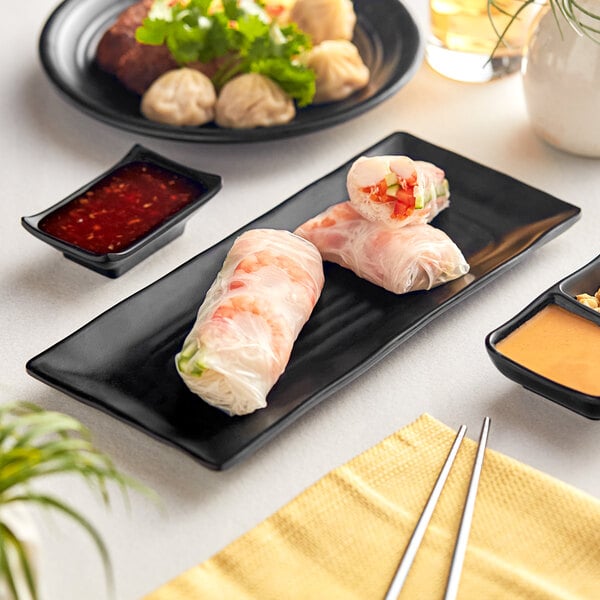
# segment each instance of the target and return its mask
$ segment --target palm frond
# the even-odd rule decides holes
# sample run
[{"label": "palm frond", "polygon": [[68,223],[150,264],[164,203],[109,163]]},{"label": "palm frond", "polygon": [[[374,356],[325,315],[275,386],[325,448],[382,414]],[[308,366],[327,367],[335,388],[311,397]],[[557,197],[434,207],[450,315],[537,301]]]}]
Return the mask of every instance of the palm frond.
[{"label": "palm frond", "polygon": [[[488,0],[487,9],[488,17],[496,35],[498,38],[497,42],[492,51],[491,56],[495,54],[501,45],[508,46],[506,42],[506,37],[509,30],[513,25],[531,5],[539,4],[539,0],[523,0],[522,4],[512,13],[507,10],[498,0]],[[499,30],[493,18],[493,9],[507,17],[509,17],[509,20],[502,30]],[[545,0],[541,0],[542,4]]]},{"label": "palm frond", "polygon": [[[548,4],[552,11],[558,29],[562,36],[561,21],[565,22],[579,34],[587,37],[600,44],[600,12],[596,14],[581,4],[579,0],[523,0],[518,8],[513,12],[509,12],[501,5],[500,0],[487,0],[488,16],[498,38],[497,42],[491,54],[492,58],[501,45],[506,45],[506,37],[509,30],[513,25],[523,14],[525,10],[532,6],[541,6]],[[494,10],[510,18],[507,23],[500,31],[494,22],[492,11]]]},{"label": "palm frond", "polygon": [[[570,0],[569,5],[570,10],[569,14],[571,19],[576,22],[585,35],[599,41],[595,34],[600,34],[600,14],[595,14],[575,0]],[[586,16],[586,19],[577,16],[576,11]],[[593,25],[590,24],[590,19],[595,24]],[[563,4],[566,0],[562,0]]]},{"label": "palm frond", "polygon": [[90,535],[101,557],[107,576],[109,587],[112,591],[114,584],[112,566],[107,548],[101,536],[94,526],[82,515],[77,511],[62,501],[54,497],[45,494],[27,493],[20,496],[14,496],[7,500],[7,503],[14,503],[18,502],[27,503],[33,503],[46,508],[51,508],[63,513],[76,522]]},{"label": "palm frond", "polygon": [[7,573],[6,581],[9,589],[14,598],[17,599],[19,594],[17,582],[13,576],[10,561],[11,548],[13,549],[19,564],[20,570],[23,574],[25,583],[32,600],[37,600],[37,593],[34,576],[25,548],[13,531],[4,523],[0,522],[0,574]]},{"label": "palm frond", "polygon": [[4,531],[8,528],[2,524],[0,524],[0,582],[4,581],[6,587],[12,598],[18,599],[18,593],[16,583],[12,573],[12,568],[9,561],[9,548],[8,537],[4,535]]},{"label": "palm frond", "polygon": [[108,506],[109,498],[106,484],[109,480],[117,484],[125,497],[129,488],[146,493],[149,492],[133,479],[119,472],[110,458],[94,447],[90,438],[89,431],[81,423],[66,415],[50,411],[43,411],[38,407],[30,405],[8,405],[0,408],[0,501],[5,492],[15,486],[27,483],[38,478],[55,474],[74,473],[83,476],[91,487],[100,493],[102,499]]},{"label": "palm frond", "polygon": [[[56,497],[34,492],[31,485],[41,478],[59,474],[70,474],[82,477],[88,486],[97,494],[107,508],[110,504],[109,483],[117,485],[125,501],[129,504],[128,490],[135,490],[156,501],[157,497],[151,490],[118,470],[112,460],[93,445],[89,430],[73,417],[57,412],[44,410],[36,405],[25,403],[11,403],[0,406],[0,505],[12,503],[32,504],[60,512],[79,524],[92,539],[102,559],[109,588],[113,589],[113,576],[108,551],[99,533],[87,519],[76,510]],[[36,598],[35,580],[26,551],[16,536],[0,518],[0,580],[4,579],[14,600],[18,600],[17,584],[11,569],[10,552],[18,557],[18,562],[32,597]]]}]

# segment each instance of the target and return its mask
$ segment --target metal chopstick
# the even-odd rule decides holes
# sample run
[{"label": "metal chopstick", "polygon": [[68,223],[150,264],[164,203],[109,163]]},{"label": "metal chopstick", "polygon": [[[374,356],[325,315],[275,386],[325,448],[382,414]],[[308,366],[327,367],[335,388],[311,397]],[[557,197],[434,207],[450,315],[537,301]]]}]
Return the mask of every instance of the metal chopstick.
[{"label": "metal chopstick", "polygon": [[412,534],[401,561],[398,567],[385,596],[385,600],[396,600],[399,593],[403,586],[409,570],[413,562],[434,510],[440,495],[467,429],[465,425],[461,425],[445,462],[438,476],[438,478],[430,494],[429,498]]},{"label": "metal chopstick", "polygon": [[468,491],[464,507],[458,534],[451,563],[444,600],[454,600],[457,595],[470,529],[473,515],[478,486],[484,458],[484,454],[490,427],[490,417],[485,417],[483,423],[476,455]]}]

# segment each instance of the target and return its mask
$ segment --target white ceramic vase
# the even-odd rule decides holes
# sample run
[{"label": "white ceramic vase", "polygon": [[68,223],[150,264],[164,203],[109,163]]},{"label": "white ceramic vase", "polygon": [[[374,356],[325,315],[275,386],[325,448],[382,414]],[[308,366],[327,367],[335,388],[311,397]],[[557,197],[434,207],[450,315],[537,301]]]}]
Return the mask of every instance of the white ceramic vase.
[{"label": "white ceramic vase", "polygon": [[[14,534],[21,542],[29,559],[30,565],[35,575],[39,575],[40,537],[35,523],[27,508],[21,503],[13,503],[0,506],[0,519]],[[12,574],[16,584],[20,599],[25,600],[31,599],[17,556],[12,552],[7,555]],[[12,597],[9,593],[5,580],[0,575],[0,599],[8,599]]]},{"label": "white ceramic vase", "polygon": [[[537,135],[551,145],[567,152],[588,157],[600,157],[600,38],[593,40],[576,32],[560,13],[557,19],[548,5],[534,19],[522,66],[523,86],[527,108],[532,127]],[[580,4],[586,6],[596,14],[600,12],[600,0],[580,0]],[[592,23],[596,28],[600,27],[600,21]]]}]

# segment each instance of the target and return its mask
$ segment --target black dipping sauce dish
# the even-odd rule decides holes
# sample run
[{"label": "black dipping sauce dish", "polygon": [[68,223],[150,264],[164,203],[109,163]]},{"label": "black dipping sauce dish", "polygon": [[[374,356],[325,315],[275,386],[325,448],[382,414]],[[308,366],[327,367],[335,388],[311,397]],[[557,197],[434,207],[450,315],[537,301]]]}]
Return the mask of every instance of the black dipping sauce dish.
[{"label": "black dipping sauce dish", "polygon": [[107,277],[116,278],[183,233],[187,219],[222,188],[221,176],[193,169],[175,162],[139,145],[135,145],[126,155],[111,168],[55,205],[35,215],[22,217],[21,222],[27,231],[62,252],[65,257]]},{"label": "black dipping sauce dish", "polygon": [[[556,382],[533,371],[507,357],[497,349],[497,344],[547,306],[555,305],[600,327],[600,313],[577,301],[576,296],[583,293],[594,294],[600,286],[600,255],[586,265],[559,281],[543,293],[511,319],[487,335],[485,341],[486,349],[494,365],[507,377],[518,383],[527,389],[585,417],[595,420],[600,420],[600,396],[584,393]],[[598,366],[598,376],[600,380],[600,348],[589,348],[590,356],[594,355]]]}]

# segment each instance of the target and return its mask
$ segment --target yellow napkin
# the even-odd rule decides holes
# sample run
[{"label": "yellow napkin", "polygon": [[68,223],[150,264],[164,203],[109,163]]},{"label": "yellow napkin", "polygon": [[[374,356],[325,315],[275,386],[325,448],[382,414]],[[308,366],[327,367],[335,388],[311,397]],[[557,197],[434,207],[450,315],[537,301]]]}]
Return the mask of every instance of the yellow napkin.
[{"label": "yellow napkin", "polygon": [[[375,600],[383,597],[455,436],[455,432],[428,415],[423,416],[337,469],[333,470],[263,522],[200,565],[195,566],[147,596],[145,600],[265,600],[324,599]],[[458,598],[478,600],[600,599],[600,502],[571,487],[490,449],[486,453]],[[400,597],[402,600],[433,600],[442,598],[477,444],[465,438]]]}]

